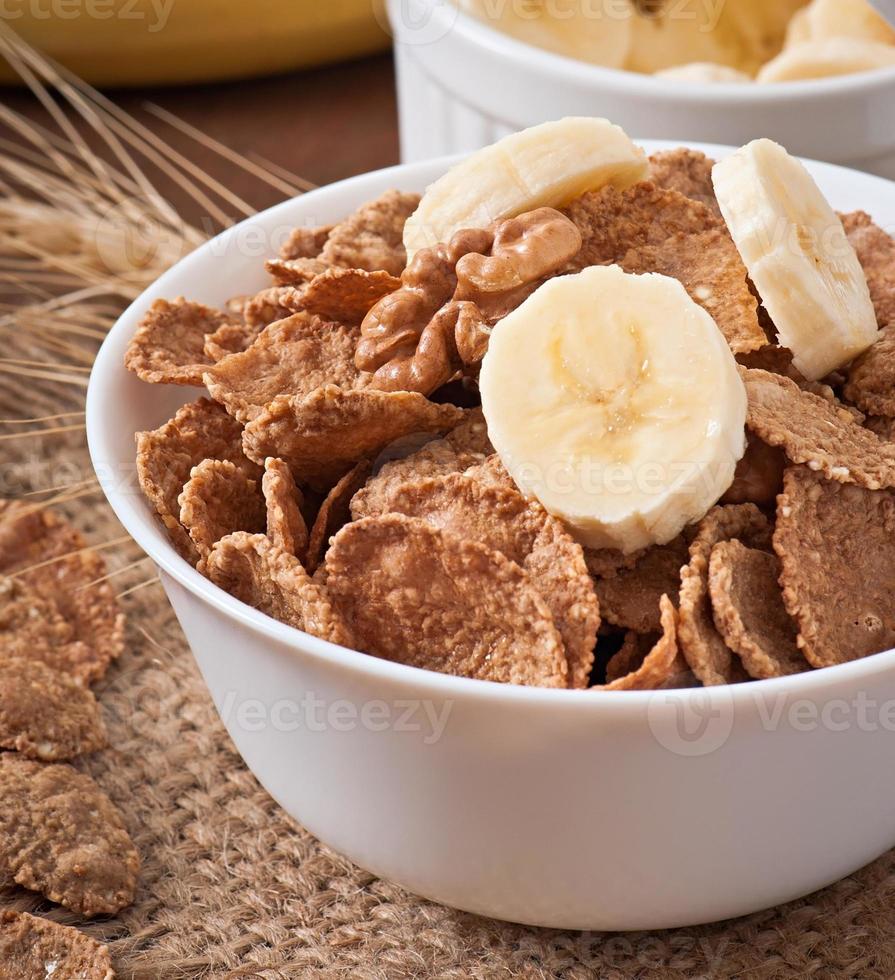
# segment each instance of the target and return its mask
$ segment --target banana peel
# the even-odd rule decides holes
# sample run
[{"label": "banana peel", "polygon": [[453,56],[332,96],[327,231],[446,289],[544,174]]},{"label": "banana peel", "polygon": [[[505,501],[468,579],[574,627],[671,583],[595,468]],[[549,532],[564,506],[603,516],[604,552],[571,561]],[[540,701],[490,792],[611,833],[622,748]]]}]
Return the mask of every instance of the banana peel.
[{"label": "banana peel", "polygon": [[[111,87],[205,82],[265,75],[323,64],[376,52],[388,46],[387,18],[377,0],[163,0],[5,0],[1,17],[26,41],[92,84]],[[0,82],[19,81],[11,66],[0,61]]]}]

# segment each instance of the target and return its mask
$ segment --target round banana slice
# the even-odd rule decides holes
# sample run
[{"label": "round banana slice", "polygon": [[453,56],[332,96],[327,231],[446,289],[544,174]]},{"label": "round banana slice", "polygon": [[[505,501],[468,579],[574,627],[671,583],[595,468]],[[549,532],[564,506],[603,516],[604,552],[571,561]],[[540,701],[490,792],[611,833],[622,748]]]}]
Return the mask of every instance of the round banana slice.
[{"label": "round banana slice", "polygon": [[570,117],[522,130],[470,155],[427,189],[416,212],[405,222],[404,239],[409,262],[418,250],[448,241],[461,228],[486,228],[494,222],[546,206],[560,208],[587,191],[610,185],[622,190],[648,177],[649,166],[644,150],[634,144],[621,128],[602,118]]},{"label": "round banana slice", "polygon": [[807,379],[816,380],[844,365],[875,342],[879,331],[864,272],[837,216],[802,163],[773,141],[763,139],[750,143],[713,167],[713,182],[720,209],[750,275],[775,326],[782,345],[793,351],[793,362]]},{"label": "round banana slice", "polygon": [[814,0],[808,6],[799,11],[790,24],[786,41],[787,47],[808,41],[844,37],[887,44],[895,44],[895,29],[873,7],[867,0]]},{"label": "round banana slice", "polygon": [[568,57],[606,67],[621,68],[624,64],[630,50],[632,11],[616,4],[557,4],[548,0],[526,0],[494,4],[494,0],[458,0],[459,6],[489,26],[526,43]]},{"label": "round banana slice", "polygon": [[691,299],[679,281],[658,274],[632,275],[613,265],[550,280],[494,328],[480,376],[482,402],[491,440],[517,485],[562,520],[586,546],[616,548],[627,553],[674,539],[686,525],[702,517],[730,485],[745,448],[746,393],[732,353],[711,316]]},{"label": "round banana slice", "polygon": [[765,65],[756,76],[759,83],[773,83],[825,78],[857,73],[895,66],[895,46],[878,42],[845,37],[833,37],[820,40],[812,40],[791,46]]},{"label": "round banana slice", "polygon": [[703,62],[695,62],[662,70],[655,73],[655,77],[677,81],[704,84],[727,83],[748,83],[753,80],[748,74],[725,65]]}]

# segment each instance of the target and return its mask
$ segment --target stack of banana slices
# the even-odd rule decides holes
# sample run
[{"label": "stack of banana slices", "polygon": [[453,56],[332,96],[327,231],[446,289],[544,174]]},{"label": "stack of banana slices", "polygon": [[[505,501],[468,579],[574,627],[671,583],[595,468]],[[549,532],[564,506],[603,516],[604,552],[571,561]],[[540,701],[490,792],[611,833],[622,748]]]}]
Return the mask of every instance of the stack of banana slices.
[{"label": "stack of banana slices", "polygon": [[[584,545],[633,551],[672,540],[685,526],[700,519],[727,491],[745,447],[746,393],[734,355],[711,315],[691,298],[678,280],[656,274],[630,275],[617,266],[596,266],[550,279],[494,327],[480,373],[481,398],[491,440],[518,487],[564,522]],[[865,276],[838,218],[804,166],[775,143],[759,139],[714,166],[713,179],[718,201],[731,235],[783,345],[793,352],[795,364],[808,379],[819,379],[848,363],[877,340],[878,328]],[[471,156],[430,187],[404,230],[408,253],[449,238],[458,228],[479,227],[544,206],[562,208],[581,193],[610,185],[622,190],[649,177],[647,155],[618,127],[603,119],[571,118],[525,130]]]}]

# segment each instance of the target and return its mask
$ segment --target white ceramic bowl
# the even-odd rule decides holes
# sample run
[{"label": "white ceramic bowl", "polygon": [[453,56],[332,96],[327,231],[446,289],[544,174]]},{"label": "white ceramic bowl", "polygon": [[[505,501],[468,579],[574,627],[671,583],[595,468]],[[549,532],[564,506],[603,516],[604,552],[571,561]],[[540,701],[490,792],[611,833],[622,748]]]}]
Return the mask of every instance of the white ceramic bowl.
[{"label": "white ceramic bowl", "polygon": [[598,67],[541,50],[495,30],[457,9],[450,0],[388,0],[397,62],[402,158],[407,163],[475,149],[516,130],[567,115],[606,116],[636,137],[644,135],[689,142],[702,141],[739,145],[761,136],[775,139],[795,154],[855,167],[895,178],[895,68],[823,80],[770,85],[698,84],[668,81],[634,73]]},{"label": "white ceramic bowl", "polygon": [[[477,913],[543,926],[606,930],[672,927],[731,917],[793,899],[846,875],[895,845],[895,652],[796,677],[704,691],[616,693],[526,689],[440,675],[345,650],[277,623],[218,589],[177,556],[135,484],[134,433],[164,422],[192,392],[144,384],[123,369],[123,351],[151,300],[181,294],[212,304],[264,286],[263,258],[293,224],[331,222],[388,188],[422,189],[446,168],[447,160],[371,173],[284,203],[232,229],[183,260],[137,300],[114,327],[97,358],[88,393],[87,428],[93,461],[114,512],[156,565],[226,727],[251,770],[285,809],[320,839],[371,871],[431,899]],[[883,223],[895,222],[895,184],[821,164],[811,168],[834,204],[845,210],[867,205]],[[706,147],[716,157],[729,151]]]}]

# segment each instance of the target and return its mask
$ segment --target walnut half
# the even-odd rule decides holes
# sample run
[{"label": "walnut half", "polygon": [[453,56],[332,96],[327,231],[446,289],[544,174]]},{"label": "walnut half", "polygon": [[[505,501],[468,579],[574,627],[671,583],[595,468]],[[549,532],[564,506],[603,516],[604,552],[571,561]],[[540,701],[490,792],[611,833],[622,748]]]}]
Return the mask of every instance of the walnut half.
[{"label": "walnut half", "polygon": [[466,229],[455,234],[450,242],[419,251],[402,276],[402,287],[376,304],[365,317],[355,359],[359,370],[373,373],[372,386],[386,391],[403,390],[428,394],[462,374],[475,374],[487,349],[491,329],[577,254],[582,244],[581,234],[573,222],[552,208],[541,208],[499,223],[492,229]]}]

